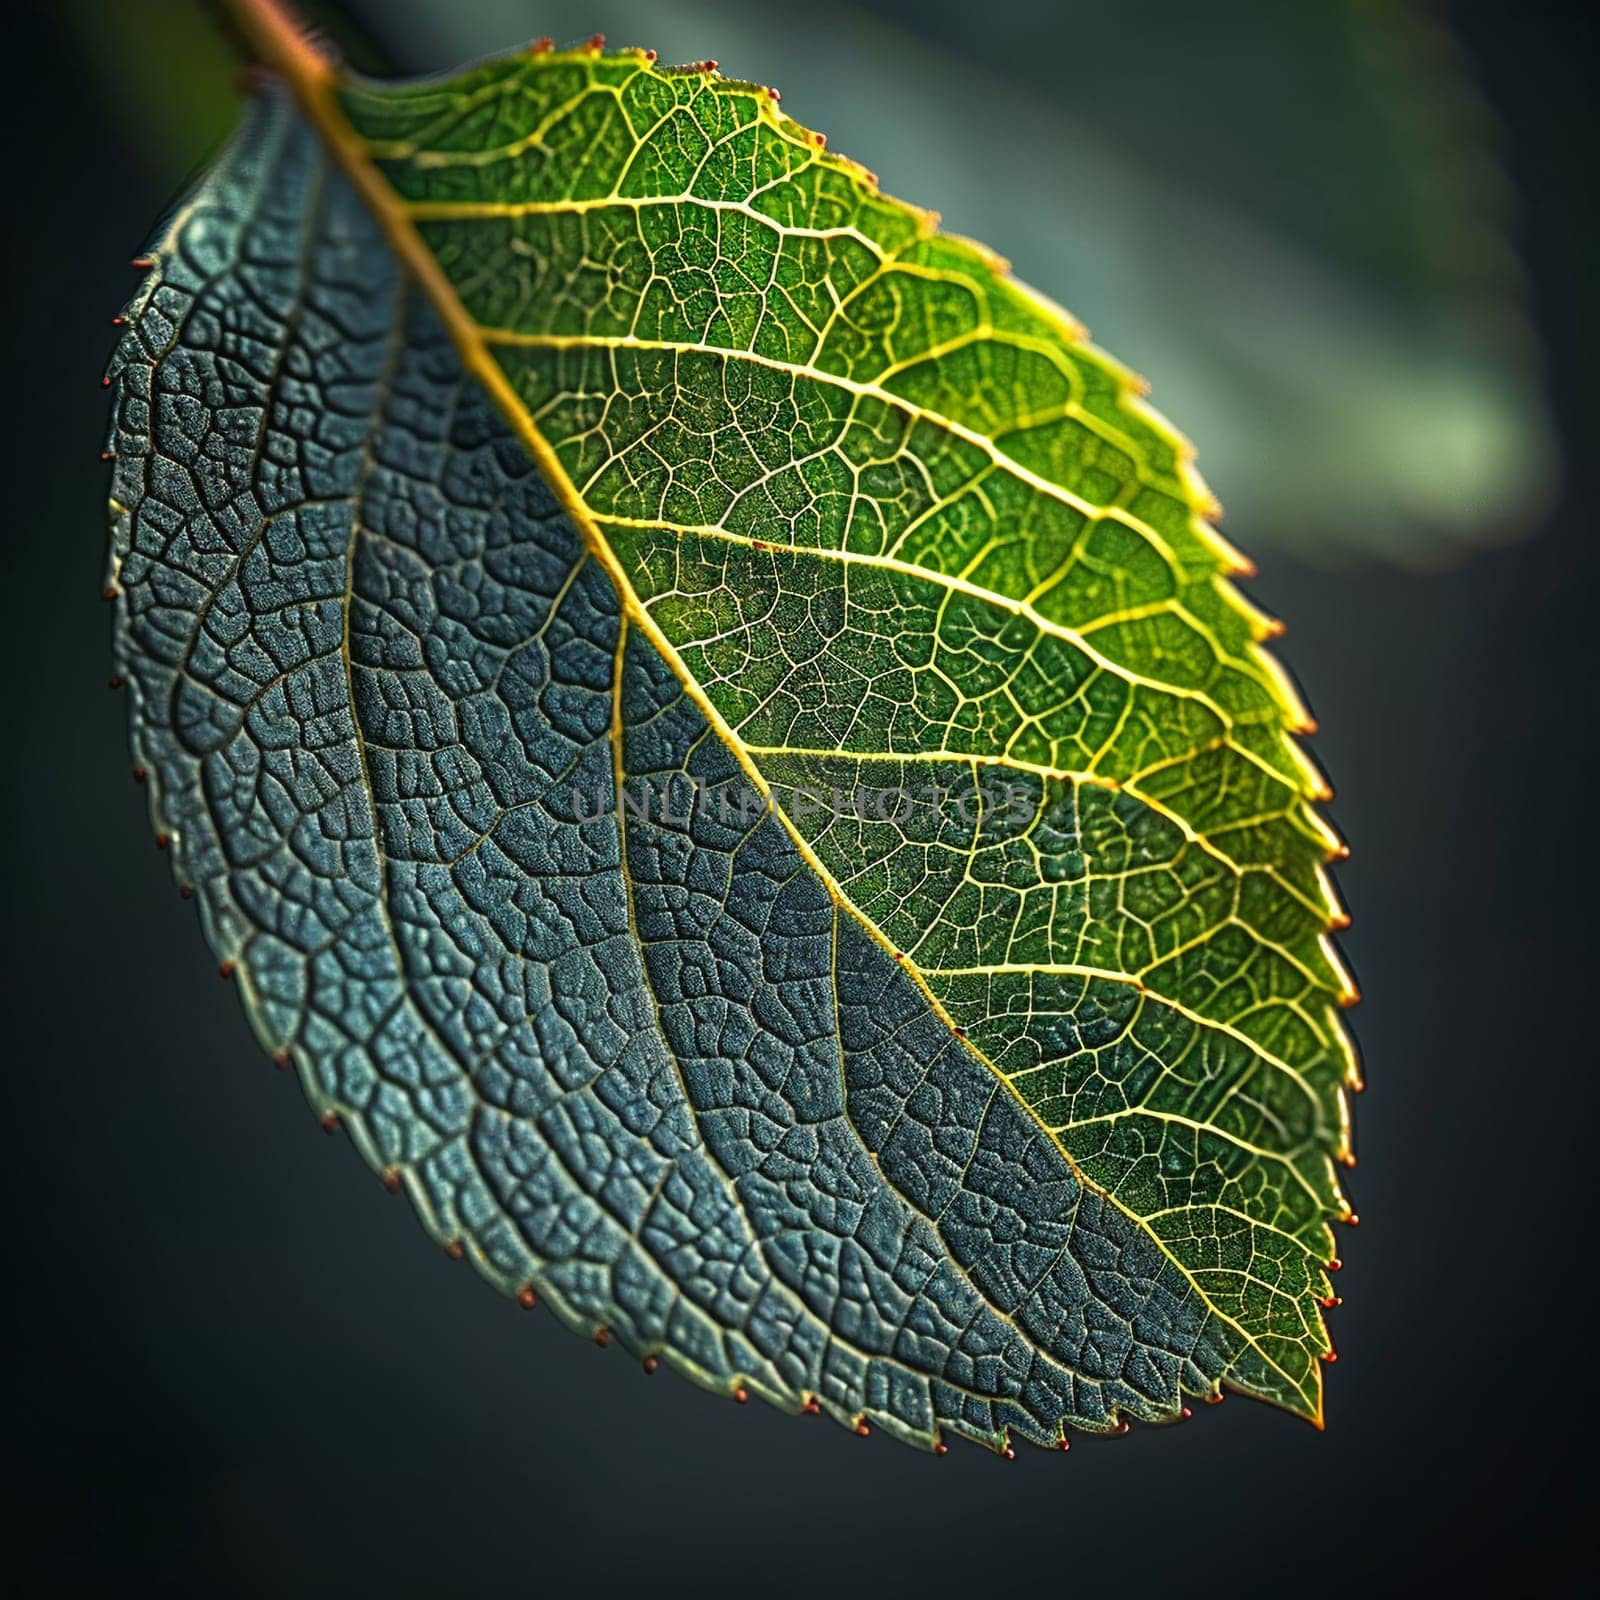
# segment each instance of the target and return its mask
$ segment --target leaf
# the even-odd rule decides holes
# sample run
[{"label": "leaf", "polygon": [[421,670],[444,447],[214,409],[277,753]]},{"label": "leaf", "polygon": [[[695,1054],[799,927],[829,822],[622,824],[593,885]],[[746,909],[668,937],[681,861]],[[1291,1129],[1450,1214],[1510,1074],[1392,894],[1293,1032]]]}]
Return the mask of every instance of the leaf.
[{"label": "leaf", "polygon": [[164,231],[113,364],[116,641],[157,826],[262,1039],[424,1218],[501,1288],[715,1388],[934,1445],[951,1432],[1001,1447],[1164,1418],[1225,1383],[1321,1421],[1322,1318],[1354,1061],[1335,1008],[1354,996],[1326,935],[1340,918],[1322,867],[1339,847],[1310,804],[1322,783],[1289,734],[1306,719],[1260,641],[1275,630],[1227,581],[1243,565],[1211,528],[1188,448],[1072,322],[779,113],[769,90],[594,47],[493,60],[447,81],[385,85],[339,75],[268,8],[243,15],[301,105],[267,89],[241,135]]}]

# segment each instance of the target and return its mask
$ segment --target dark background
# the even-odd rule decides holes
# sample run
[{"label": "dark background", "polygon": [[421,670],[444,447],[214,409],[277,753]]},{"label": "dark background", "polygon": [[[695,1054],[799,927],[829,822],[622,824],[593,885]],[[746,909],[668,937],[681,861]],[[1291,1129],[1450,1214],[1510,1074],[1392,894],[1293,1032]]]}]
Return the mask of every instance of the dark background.
[{"label": "dark background", "polygon": [[[1526,539],[1439,570],[1309,565],[1264,551],[1255,595],[1292,622],[1284,651],[1323,725],[1315,747],[1340,792],[1331,813],[1356,852],[1339,877],[1356,922],[1344,945],[1367,995],[1354,1020],[1372,1087],[1357,1108],[1356,1232],[1345,1234],[1325,1434],[1238,1396],[1181,1426],[1004,1462],[958,1442],[945,1459],[710,1397],[509,1306],[434,1249],[340,1138],[323,1138],[294,1085],[260,1056],[156,850],[125,757],[124,703],[107,689],[100,369],[132,277],[124,264],[170,196],[82,59],[80,33],[49,13],[24,16],[10,34],[13,212],[7,498],[6,1064],[6,1452],[17,1481],[5,1565],[38,1562],[39,1588],[354,1589],[392,1594],[698,1582],[709,1590],[864,1587],[1341,1593],[1455,1579],[1543,1594],[1580,1589],[1593,1546],[1594,1248],[1595,894],[1592,761],[1597,655],[1595,292],[1591,199],[1596,30],[1577,7],[1484,0],[1447,10],[1505,127],[1524,260],[1566,459],[1564,487]],[[135,6],[106,13],[106,27],[137,25]]]}]

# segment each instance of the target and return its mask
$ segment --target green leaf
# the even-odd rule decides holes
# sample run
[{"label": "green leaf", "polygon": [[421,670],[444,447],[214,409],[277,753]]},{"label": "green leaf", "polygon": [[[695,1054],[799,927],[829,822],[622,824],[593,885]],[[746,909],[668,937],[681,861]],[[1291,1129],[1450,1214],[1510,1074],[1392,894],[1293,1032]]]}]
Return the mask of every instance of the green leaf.
[{"label": "green leaf", "polygon": [[1354,996],[1327,937],[1340,918],[1322,867],[1340,848],[1311,805],[1323,786],[1291,735],[1306,718],[1261,642],[1275,630],[1228,582],[1243,564],[1213,530],[1189,448],[1069,318],[780,114],[770,91],[625,52],[532,50],[440,81],[389,86],[342,76],[263,7],[245,20],[296,96],[266,91],[242,134],[162,234],[115,360],[113,559],[119,668],[134,690],[134,746],[179,873],[262,1038],[425,1219],[500,1287],[727,1393],[752,1393],[931,1445],[953,1431],[996,1446],[1179,1416],[1183,1397],[1233,1386],[1321,1421],[1322,1316],[1355,1064],[1336,1009]]}]

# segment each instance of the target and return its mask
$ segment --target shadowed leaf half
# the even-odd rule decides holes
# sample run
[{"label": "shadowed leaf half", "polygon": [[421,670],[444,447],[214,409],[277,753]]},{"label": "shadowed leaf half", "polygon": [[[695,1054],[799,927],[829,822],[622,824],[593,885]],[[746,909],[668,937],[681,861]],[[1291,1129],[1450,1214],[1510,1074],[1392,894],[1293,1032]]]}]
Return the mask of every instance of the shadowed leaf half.
[{"label": "shadowed leaf half", "polygon": [[1322,782],[1290,736],[1306,719],[1260,642],[1275,630],[1228,582],[1244,566],[1212,529],[1188,448],[1070,320],[778,112],[771,92],[628,52],[535,50],[435,82],[387,85],[344,77],[266,11],[248,12],[262,55],[292,86],[262,91],[241,134],[160,236],[113,364],[115,633],[157,825],[261,1036],[447,1242],[504,1289],[724,1391],[875,1424],[929,1447],[953,1431],[996,1446],[1179,1416],[1183,1397],[1232,1386],[1320,1420],[1321,1315],[1355,1064],[1336,1009],[1354,996],[1327,939],[1339,916],[1322,868],[1339,847],[1312,810]]}]

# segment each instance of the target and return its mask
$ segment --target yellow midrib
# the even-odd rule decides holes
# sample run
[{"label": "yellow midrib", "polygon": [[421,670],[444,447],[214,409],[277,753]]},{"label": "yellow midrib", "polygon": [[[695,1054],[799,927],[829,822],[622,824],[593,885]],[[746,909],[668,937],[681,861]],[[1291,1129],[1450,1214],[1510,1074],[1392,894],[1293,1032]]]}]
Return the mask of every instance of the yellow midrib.
[{"label": "yellow midrib", "polygon": [[402,267],[420,283],[450,335],[464,366],[484,387],[577,527],[587,548],[611,578],[628,621],[651,640],[713,730],[731,753],[830,895],[912,979],[937,1017],[992,1074],[1060,1153],[1081,1186],[1101,1195],[1134,1225],[1179,1272],[1218,1321],[1227,1326],[1311,1408],[1303,1413],[1319,1429],[1323,1426],[1321,1371],[1313,1355],[1306,1384],[1299,1382],[1270,1355],[1260,1341],[1214,1303],[1189,1271],[1142,1219],[1084,1174],[1053,1132],[996,1067],[959,1029],[918,968],[855,906],[773,797],[762,773],[643,604],[556,453],[531,418],[436,259],[431,255],[389,183],[371,164],[365,142],[352,130],[337,102],[338,68],[303,35],[276,0],[228,0],[230,8],[263,63],[283,76],[304,114],[379,226]]}]

